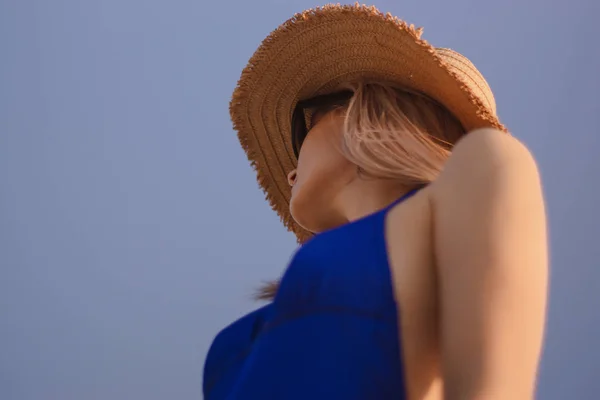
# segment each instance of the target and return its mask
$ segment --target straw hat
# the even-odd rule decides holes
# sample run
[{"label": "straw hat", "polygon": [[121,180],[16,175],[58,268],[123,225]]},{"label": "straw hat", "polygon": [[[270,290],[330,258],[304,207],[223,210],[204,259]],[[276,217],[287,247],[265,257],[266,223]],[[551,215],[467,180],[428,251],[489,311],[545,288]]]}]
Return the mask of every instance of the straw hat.
[{"label": "straw hat", "polygon": [[491,127],[506,130],[497,117],[494,97],[485,79],[467,58],[452,50],[433,47],[420,37],[422,31],[389,14],[383,14],[374,7],[355,5],[328,5],[298,13],[281,25],[264,40],[251,58],[243,71],[230,103],[230,114],[240,141],[257,175],[258,181],[273,209],[278,213],[286,227],[295,233],[301,243],[311,235],[295,223],[289,212],[290,189],[286,175],[296,167],[297,160],[293,149],[291,135],[291,118],[298,101],[334,92],[342,83],[359,79],[382,80],[421,92],[436,100],[452,112],[468,131],[482,127]]}]

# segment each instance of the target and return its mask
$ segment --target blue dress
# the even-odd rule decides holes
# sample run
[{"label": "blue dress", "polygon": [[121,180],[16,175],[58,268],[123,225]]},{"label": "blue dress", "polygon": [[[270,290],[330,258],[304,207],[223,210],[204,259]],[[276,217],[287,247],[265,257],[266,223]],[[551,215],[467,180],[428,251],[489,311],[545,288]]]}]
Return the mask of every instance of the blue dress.
[{"label": "blue dress", "polygon": [[388,262],[384,232],[385,215],[391,207],[412,195],[413,190],[380,211],[334,229],[318,234],[298,249],[282,278],[278,292],[273,302],[239,319],[220,332],[214,340],[208,353],[204,369],[203,391],[205,400],[264,400],[279,399],[294,400],[353,399],[404,400],[406,393],[397,320],[398,316]]}]

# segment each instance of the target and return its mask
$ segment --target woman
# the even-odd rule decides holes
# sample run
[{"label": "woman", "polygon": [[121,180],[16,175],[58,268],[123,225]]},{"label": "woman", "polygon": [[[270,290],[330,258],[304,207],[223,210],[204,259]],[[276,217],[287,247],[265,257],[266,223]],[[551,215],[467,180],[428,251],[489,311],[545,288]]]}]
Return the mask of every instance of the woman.
[{"label": "woman", "polygon": [[516,400],[533,398],[543,335],[547,285],[547,257],[544,203],[537,167],[528,150],[508,134],[496,116],[494,98],[485,80],[466,58],[451,50],[434,48],[420,38],[421,31],[371,7],[357,6],[328,6],[298,14],[274,31],[261,45],[242,74],[231,104],[231,115],[243,145],[272,206],[302,243],[279,283],[263,293],[274,301],[225,328],[213,342],[205,364],[204,389],[205,399],[484,399]]}]

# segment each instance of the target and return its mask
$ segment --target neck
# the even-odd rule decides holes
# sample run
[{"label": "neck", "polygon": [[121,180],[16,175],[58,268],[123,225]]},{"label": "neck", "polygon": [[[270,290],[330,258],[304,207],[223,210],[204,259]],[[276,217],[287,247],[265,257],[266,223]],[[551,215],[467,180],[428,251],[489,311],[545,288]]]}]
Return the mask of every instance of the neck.
[{"label": "neck", "polygon": [[349,222],[371,214],[384,208],[405,194],[409,191],[408,187],[390,179],[384,179],[366,178],[358,177],[345,187],[336,200],[336,207],[343,218]]}]

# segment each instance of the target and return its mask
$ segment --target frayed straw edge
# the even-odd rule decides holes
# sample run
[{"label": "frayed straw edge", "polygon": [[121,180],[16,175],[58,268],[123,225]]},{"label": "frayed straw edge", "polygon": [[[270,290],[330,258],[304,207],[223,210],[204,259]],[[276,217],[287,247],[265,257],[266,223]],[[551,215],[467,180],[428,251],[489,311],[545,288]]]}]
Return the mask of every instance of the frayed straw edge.
[{"label": "frayed straw edge", "polygon": [[277,37],[294,29],[298,29],[303,22],[312,19],[329,18],[332,12],[339,13],[351,13],[378,17],[393,23],[408,33],[416,40],[420,39],[422,32],[422,28],[416,28],[390,13],[384,14],[374,6],[368,6],[357,2],[353,5],[329,4],[297,13],[274,30],[265,38],[244,69],[234,91],[230,105],[230,113],[234,128],[238,133],[238,138],[247,155],[249,162],[256,173],[258,182],[265,193],[266,199],[277,214],[287,229],[295,233],[299,243],[303,243],[313,235],[298,226],[289,214],[289,207],[287,203],[283,205],[276,201],[271,193],[275,190],[279,191],[269,176],[263,174],[262,168],[259,164],[260,157],[256,141],[248,132],[252,131],[242,116],[241,109],[247,106],[253,87],[245,84],[253,79],[250,78],[255,74],[254,70],[263,62],[265,54],[269,51],[270,45]]},{"label": "frayed straw edge", "polygon": [[[331,16],[331,12],[340,13],[351,13],[378,17],[392,23],[402,30],[406,32],[437,61],[439,66],[460,84],[460,89],[467,94],[470,101],[477,109],[476,114],[478,118],[495,128],[508,133],[507,128],[487,108],[479,98],[475,96],[459,75],[452,71],[448,66],[436,53],[435,48],[422,38],[423,27],[416,28],[413,24],[409,24],[390,13],[383,14],[374,6],[368,6],[357,2],[353,5],[329,4],[297,13],[274,30],[264,39],[243,70],[230,102],[230,115],[239,140],[253,169],[257,175],[257,180],[263,191],[266,199],[287,229],[295,234],[299,243],[305,243],[313,234],[302,228],[294,221],[289,212],[289,203],[282,204],[274,198],[272,193],[279,190],[271,177],[263,173],[263,167],[259,163],[261,156],[258,149],[258,144],[248,123],[242,109],[247,106],[254,87],[247,84],[255,74],[255,68],[260,65],[269,49],[272,42],[279,36],[299,27],[302,23],[311,19],[318,19]],[[272,299],[277,292],[278,282],[269,282],[262,287],[255,298],[265,300]]]}]

